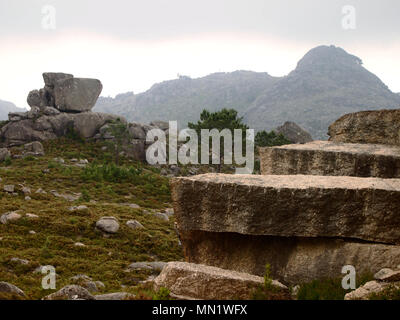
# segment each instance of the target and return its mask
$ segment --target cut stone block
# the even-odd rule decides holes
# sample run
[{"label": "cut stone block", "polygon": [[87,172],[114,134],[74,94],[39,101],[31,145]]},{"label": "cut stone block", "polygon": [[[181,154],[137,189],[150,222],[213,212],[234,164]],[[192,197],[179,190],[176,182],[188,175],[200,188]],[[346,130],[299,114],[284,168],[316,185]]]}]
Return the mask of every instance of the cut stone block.
[{"label": "cut stone block", "polygon": [[316,141],[306,144],[297,144],[274,147],[260,148],[261,174],[266,175],[272,174],[277,175],[293,175],[298,174],[313,175],[373,177],[388,178],[400,178],[400,147],[384,145],[339,143],[324,141]]},{"label": "cut stone block", "polygon": [[359,242],[348,240],[325,238],[306,238],[246,235],[235,233],[192,231],[180,231],[180,237],[184,251],[186,261],[193,263],[204,264],[256,275],[263,276],[265,272],[265,267],[268,263],[271,268],[271,277],[285,284],[295,285],[308,282],[316,279],[331,278],[343,278],[342,269],[344,265],[351,265],[355,267],[357,277],[367,273],[373,274],[385,267],[396,268],[400,261],[400,246]]},{"label": "cut stone block", "polygon": [[173,178],[171,182],[172,196],[179,230],[188,231],[227,232],[248,235],[264,235],[286,237],[333,237],[350,238],[392,244],[400,244],[400,179],[388,179],[351,177],[288,175],[240,175],[207,174],[198,176]]}]

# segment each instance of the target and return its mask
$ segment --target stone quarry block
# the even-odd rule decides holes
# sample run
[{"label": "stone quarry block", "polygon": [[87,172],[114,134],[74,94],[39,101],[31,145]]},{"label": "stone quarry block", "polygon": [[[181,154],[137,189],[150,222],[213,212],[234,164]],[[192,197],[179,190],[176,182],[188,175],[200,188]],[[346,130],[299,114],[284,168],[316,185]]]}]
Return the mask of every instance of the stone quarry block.
[{"label": "stone quarry block", "polygon": [[193,231],[185,231],[179,230],[180,237],[186,260],[191,263],[202,264],[263,276],[266,264],[270,264],[272,277],[286,284],[294,285],[324,278],[343,278],[342,267],[346,265],[354,265],[358,276],[368,273],[372,274],[385,267],[396,268],[400,261],[400,247],[396,245],[379,244],[353,241],[348,239],[290,237],[244,235],[237,233]]},{"label": "stone quarry block", "polygon": [[[226,300],[229,299],[251,299],[253,291],[258,287],[264,285],[264,278],[257,276],[218,268],[210,266],[181,262],[169,262],[164,268],[160,275],[155,280],[155,290],[159,290],[162,286],[169,289],[172,295],[183,297],[187,299]],[[288,288],[277,281],[273,281],[273,285],[278,288],[284,290]]]},{"label": "stone quarry block", "polygon": [[385,144],[392,145],[400,145],[400,109],[393,110],[388,110],[366,111],[346,114],[330,125],[328,133],[330,137],[330,141],[338,142],[355,143]]},{"label": "stone quarry block", "polygon": [[388,178],[400,178],[400,147],[394,146],[371,144],[360,144],[342,143],[323,141],[315,141],[305,144],[297,144],[263,148],[259,149],[261,165],[261,174],[266,175],[293,175],[297,174],[314,175],[373,177]]},{"label": "stone quarry block", "polygon": [[66,78],[66,79],[55,81],[54,91],[55,105],[60,111],[73,112],[79,112],[90,111],[94,106],[102,90],[102,85],[100,81],[96,79],[76,78]]},{"label": "stone quarry block", "polygon": [[340,237],[394,244],[400,243],[400,179],[388,179],[351,177],[288,175],[240,175],[207,174],[191,177],[181,177],[172,179],[171,184],[176,220],[181,231],[227,232],[248,235],[264,235],[286,237]]}]

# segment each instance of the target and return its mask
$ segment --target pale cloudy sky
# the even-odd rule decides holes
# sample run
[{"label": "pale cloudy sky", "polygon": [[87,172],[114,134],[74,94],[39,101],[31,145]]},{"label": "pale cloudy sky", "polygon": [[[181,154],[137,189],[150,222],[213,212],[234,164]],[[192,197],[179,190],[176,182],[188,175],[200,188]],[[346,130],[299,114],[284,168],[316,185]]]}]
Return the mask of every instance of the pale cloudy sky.
[{"label": "pale cloudy sky", "polygon": [[[400,92],[400,0],[282,0],[277,1],[259,0],[124,0],[0,0],[0,99],[11,101],[22,107],[27,107],[26,96],[30,90],[43,87],[42,71],[58,71],[72,73],[76,76],[98,78],[104,83],[103,95],[110,95],[130,91],[137,93],[147,90],[154,83],[175,78],[180,74],[197,77],[220,71],[249,70],[267,72],[275,76],[282,76],[294,69],[298,60],[311,48],[322,44],[339,46],[362,59],[365,67],[377,75],[395,92]],[[342,26],[342,8],[347,5],[354,6],[356,29],[345,30]],[[55,16],[49,16],[45,6],[55,9]],[[49,24],[55,18],[55,29],[45,29]]]}]

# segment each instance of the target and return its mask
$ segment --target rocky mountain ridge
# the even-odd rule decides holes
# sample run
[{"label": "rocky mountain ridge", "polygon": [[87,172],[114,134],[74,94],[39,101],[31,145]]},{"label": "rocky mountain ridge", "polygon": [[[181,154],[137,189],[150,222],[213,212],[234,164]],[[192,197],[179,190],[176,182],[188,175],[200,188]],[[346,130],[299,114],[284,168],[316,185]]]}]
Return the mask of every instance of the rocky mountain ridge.
[{"label": "rocky mountain ridge", "polygon": [[230,73],[218,73],[196,79],[185,77],[156,84],[146,92],[138,94],[128,93],[119,95],[114,98],[99,98],[94,110],[122,115],[131,121],[147,123],[155,119],[166,120],[177,120],[183,128],[188,122],[197,122],[200,112],[204,109],[215,111],[225,108],[235,108],[250,127],[258,131],[265,130],[269,131],[287,121],[294,121],[312,135],[316,139],[327,139],[328,125],[344,114],[364,110],[391,109],[400,108],[400,96],[392,93],[380,79],[363,67],[361,59],[336,46],[319,46],[309,51],[299,62],[295,70],[283,78],[273,77],[267,74],[247,71],[238,71]]}]

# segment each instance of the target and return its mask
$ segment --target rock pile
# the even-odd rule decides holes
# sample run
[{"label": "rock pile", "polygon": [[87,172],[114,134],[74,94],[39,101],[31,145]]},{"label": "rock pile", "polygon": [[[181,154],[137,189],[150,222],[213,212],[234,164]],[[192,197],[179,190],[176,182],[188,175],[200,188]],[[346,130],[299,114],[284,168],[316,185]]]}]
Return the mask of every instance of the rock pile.
[{"label": "rock pile", "polygon": [[[110,122],[119,120],[126,125],[129,132],[129,138],[123,150],[127,156],[136,160],[145,160],[145,152],[148,146],[146,142],[146,135],[149,130],[156,128],[168,131],[169,124],[162,121],[156,121],[148,125],[137,123],[129,123],[121,116],[91,111],[95,104],[102,90],[102,84],[98,79],[76,78],[71,74],[61,73],[44,73],[43,77],[45,85],[43,89],[30,91],[26,100],[31,108],[28,112],[15,112],[9,114],[9,122],[0,128],[0,148],[0,162],[10,156],[7,147],[18,146],[33,142],[37,142],[54,139],[70,134],[77,135],[83,139],[106,140],[114,140],[110,127]],[[33,153],[42,151],[28,150]],[[32,149],[37,145],[31,145]]]},{"label": "rock pile", "polygon": [[[271,276],[285,283],[296,284],[326,277],[333,278],[342,277],[341,269],[345,265],[353,265],[357,273],[376,272],[385,267],[394,268],[400,264],[400,221],[397,214],[400,207],[400,161],[400,146],[387,146],[389,140],[395,144],[396,140],[388,138],[389,124],[385,134],[381,134],[382,128],[377,128],[369,123],[369,135],[361,119],[357,118],[366,138],[362,139],[363,135],[347,136],[345,143],[317,141],[301,145],[266,148],[260,150],[261,166],[263,175],[233,175],[211,174],[173,179],[171,183],[177,225],[187,261],[259,275],[263,275],[266,263],[271,265]],[[389,123],[398,120],[390,116],[394,111],[380,112],[380,117]],[[381,145],[369,144],[373,135],[373,142]]]}]

